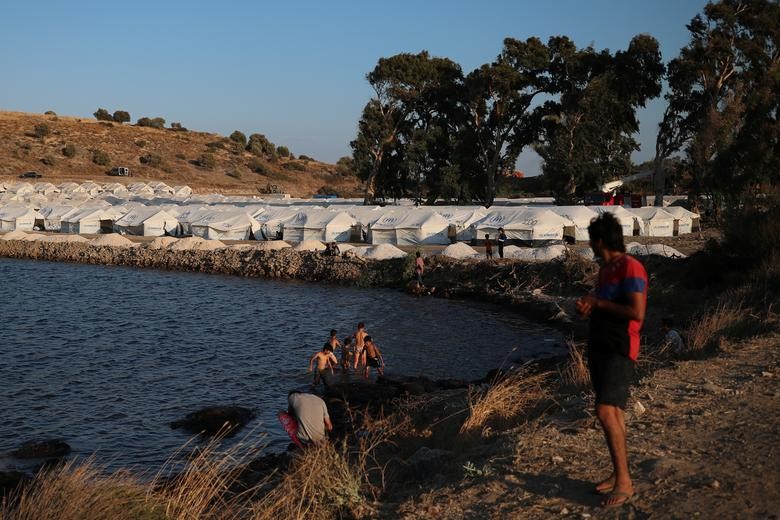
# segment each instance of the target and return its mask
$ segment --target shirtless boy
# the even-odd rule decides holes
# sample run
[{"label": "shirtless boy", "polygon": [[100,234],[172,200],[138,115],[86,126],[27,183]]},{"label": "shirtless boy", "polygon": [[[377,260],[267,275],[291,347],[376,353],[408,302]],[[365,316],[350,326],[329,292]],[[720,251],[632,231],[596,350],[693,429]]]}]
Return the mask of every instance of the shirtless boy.
[{"label": "shirtless boy", "polygon": [[381,352],[370,336],[366,336],[364,342],[365,340],[364,358],[365,356],[364,371],[364,378],[368,379],[370,370],[370,366],[376,368],[379,375],[383,375],[383,371],[384,361]]},{"label": "shirtless boy", "polygon": [[359,364],[365,365],[366,361],[365,350],[365,338],[367,335],[364,322],[360,322],[357,326],[357,330],[354,335],[355,341],[355,355],[354,370],[357,370]]},{"label": "shirtless boy", "polygon": [[338,361],[333,353],[333,349],[328,342],[323,346],[322,350],[316,353],[311,357],[308,371],[311,372],[313,368],[316,359],[317,365],[312,385],[312,388],[316,387],[322,379],[323,384],[327,386],[327,381],[325,378],[325,373],[327,369],[330,369],[331,374],[333,374],[333,367],[338,364]]}]

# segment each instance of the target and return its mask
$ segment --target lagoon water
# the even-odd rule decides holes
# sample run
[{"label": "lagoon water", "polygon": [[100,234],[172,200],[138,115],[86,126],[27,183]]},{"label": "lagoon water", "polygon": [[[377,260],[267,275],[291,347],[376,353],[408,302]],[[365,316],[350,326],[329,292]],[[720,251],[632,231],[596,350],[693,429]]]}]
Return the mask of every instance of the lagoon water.
[{"label": "lagoon water", "polygon": [[188,434],[170,428],[168,423],[208,404],[238,404],[256,409],[257,417],[246,429],[267,432],[271,450],[281,450],[287,444],[275,413],[285,408],[288,389],[304,387],[311,377],[306,372],[309,356],[323,345],[331,328],[337,328],[340,339],[350,334],[362,319],[384,353],[388,373],[474,379],[502,364],[508,355],[527,358],[553,353],[561,337],[553,330],[524,320],[514,313],[493,305],[409,296],[395,290],[342,288],[326,285],[116,267],[0,259],[0,402],[4,408],[0,429],[0,470],[18,463],[1,455],[30,439],[61,438],[71,445],[76,456],[94,455],[110,467],[157,468],[188,440]]}]

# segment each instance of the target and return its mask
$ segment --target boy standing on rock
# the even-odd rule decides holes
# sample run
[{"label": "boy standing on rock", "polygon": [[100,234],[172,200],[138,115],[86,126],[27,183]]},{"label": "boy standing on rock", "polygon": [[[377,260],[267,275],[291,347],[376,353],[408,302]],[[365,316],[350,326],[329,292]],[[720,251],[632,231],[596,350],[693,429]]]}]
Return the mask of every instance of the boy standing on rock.
[{"label": "boy standing on rock", "polygon": [[366,359],[364,371],[364,378],[368,379],[371,366],[372,367],[376,368],[379,375],[383,375],[383,369],[384,363],[381,352],[370,336],[365,336],[365,349]]},{"label": "boy standing on rock", "polygon": [[595,255],[604,262],[600,270],[595,294],[586,295],[576,302],[577,311],[583,316],[590,316],[590,333],[588,353],[589,369],[596,396],[596,414],[604,431],[614,470],[610,476],[596,485],[595,491],[608,496],[601,502],[603,507],[617,507],[628,501],[635,493],[628,469],[626,439],[626,429],[624,413],[639,351],[639,333],[645,316],[648,281],[646,271],[640,262],[626,253],[620,224],[611,213],[605,213],[592,221],[588,228],[591,247]]},{"label": "boy standing on rock", "polygon": [[311,387],[315,388],[322,379],[323,384],[328,385],[326,378],[326,372],[329,368],[332,376],[333,372],[333,367],[337,365],[338,361],[333,353],[333,348],[329,343],[325,343],[321,351],[314,354],[310,360],[309,368],[308,371],[311,372],[316,359],[317,365],[313,381]]}]

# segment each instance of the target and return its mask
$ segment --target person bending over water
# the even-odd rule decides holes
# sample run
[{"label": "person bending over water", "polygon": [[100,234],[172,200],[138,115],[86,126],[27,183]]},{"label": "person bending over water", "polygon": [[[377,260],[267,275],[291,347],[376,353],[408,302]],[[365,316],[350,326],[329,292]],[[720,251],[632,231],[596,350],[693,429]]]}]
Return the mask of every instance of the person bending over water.
[{"label": "person bending over water", "polygon": [[332,375],[333,373],[333,367],[339,363],[333,353],[333,349],[329,343],[326,343],[323,347],[321,351],[316,353],[311,357],[308,371],[311,373],[316,359],[317,365],[313,381],[311,385],[313,389],[318,385],[321,379],[325,386],[327,386],[326,372],[329,368]]},{"label": "person bending over water", "polygon": [[364,374],[364,378],[368,379],[371,366],[372,367],[376,368],[379,375],[383,375],[384,361],[380,350],[371,337],[372,336],[365,336],[365,346],[364,353],[365,359]]}]

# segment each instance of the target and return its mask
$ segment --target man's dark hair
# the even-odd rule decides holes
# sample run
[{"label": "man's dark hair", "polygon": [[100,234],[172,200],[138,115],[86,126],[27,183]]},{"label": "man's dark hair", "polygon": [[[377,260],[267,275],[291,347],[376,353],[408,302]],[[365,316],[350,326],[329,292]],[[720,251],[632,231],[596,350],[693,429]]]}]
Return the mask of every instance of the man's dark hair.
[{"label": "man's dark hair", "polygon": [[330,337],[335,337],[337,335],[337,331],[335,329],[331,329],[330,333]]},{"label": "man's dark hair", "polygon": [[416,257],[418,258],[422,255],[421,254],[418,250],[416,253]]},{"label": "man's dark hair", "polygon": [[612,251],[625,252],[625,248],[623,236],[622,228],[619,222],[613,214],[609,212],[605,212],[592,220],[588,228],[589,237],[592,243],[601,240],[606,248]]},{"label": "man's dark hair", "polygon": [[325,343],[322,350],[325,352],[333,352],[333,348],[330,343]]},{"label": "man's dark hair", "polygon": [[364,342],[371,342],[373,341],[371,336],[369,335],[368,335],[364,338]]},{"label": "man's dark hair", "polygon": [[365,326],[364,322],[360,321],[362,322],[359,322],[357,326],[359,328],[357,329],[364,328],[365,328]]}]

